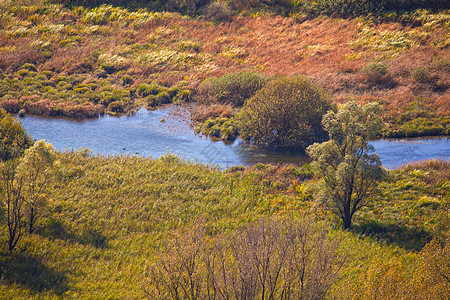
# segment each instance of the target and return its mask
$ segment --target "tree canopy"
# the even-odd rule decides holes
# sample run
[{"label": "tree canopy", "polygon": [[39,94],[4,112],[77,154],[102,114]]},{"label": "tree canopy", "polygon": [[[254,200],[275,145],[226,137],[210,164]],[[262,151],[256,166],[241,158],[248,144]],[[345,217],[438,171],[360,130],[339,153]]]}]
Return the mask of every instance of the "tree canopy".
[{"label": "tree canopy", "polygon": [[368,144],[369,139],[377,136],[381,131],[383,124],[381,117],[383,109],[376,103],[370,103],[360,107],[355,102],[349,102],[342,107],[338,113],[331,111],[326,114],[323,119],[323,125],[330,136],[330,140],[326,142],[313,144],[307,148],[307,152],[314,161],[312,165],[320,179],[318,183],[318,200],[327,207],[342,220],[344,229],[350,229],[353,215],[368,202],[370,196],[375,192],[378,185],[386,174],[379,158],[373,151],[373,146]]},{"label": "tree canopy", "polygon": [[0,109],[0,161],[4,161],[21,156],[24,152],[28,148],[34,143],[32,139],[25,131],[22,127],[20,123],[18,122],[5,111]]},{"label": "tree canopy", "polygon": [[241,127],[241,135],[258,144],[266,146],[285,148],[299,148],[304,149],[314,142],[325,140],[326,134],[321,126],[321,121],[324,114],[329,110],[333,109],[333,105],[323,90],[318,87],[309,79],[303,76],[293,76],[289,77],[281,77],[272,81],[266,85],[247,101],[238,119]]}]

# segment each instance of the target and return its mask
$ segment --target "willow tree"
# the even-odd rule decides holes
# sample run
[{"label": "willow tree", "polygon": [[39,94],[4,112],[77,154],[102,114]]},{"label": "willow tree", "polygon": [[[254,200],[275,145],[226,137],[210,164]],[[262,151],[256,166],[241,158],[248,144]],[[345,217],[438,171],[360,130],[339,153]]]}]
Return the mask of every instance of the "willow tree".
[{"label": "willow tree", "polygon": [[28,231],[31,235],[34,230],[34,225],[41,209],[46,205],[46,193],[47,187],[56,158],[52,145],[47,143],[43,140],[40,140],[28,149],[26,149],[19,166],[19,171],[24,180],[24,195],[26,198],[26,210]]},{"label": "willow tree", "polygon": [[2,109],[0,109],[0,163],[14,158],[20,157],[26,149],[30,147],[33,143],[32,139],[25,131],[22,127],[20,123],[18,122],[5,111]]},{"label": "willow tree", "polygon": [[17,168],[19,164],[19,159],[23,152],[32,145],[33,141],[28,135],[22,127],[20,123],[15,120],[4,110],[0,109],[0,211],[2,215],[6,211],[6,222],[8,233],[8,248],[11,252],[15,248],[22,234],[23,220],[22,222],[24,201],[23,190],[23,179],[18,173]]},{"label": "willow tree", "polygon": [[369,140],[379,135],[383,124],[381,117],[383,109],[376,103],[370,103],[360,107],[356,103],[348,102],[336,113],[330,110],[324,117],[322,123],[330,138],[327,142],[315,143],[307,148],[307,152],[313,160],[312,166],[319,177],[317,193],[317,200],[328,208],[342,220],[344,229],[350,228],[354,214],[368,202],[371,196],[377,189],[379,182],[385,177],[386,172],[382,165],[379,157],[373,151],[373,146],[367,144]]}]

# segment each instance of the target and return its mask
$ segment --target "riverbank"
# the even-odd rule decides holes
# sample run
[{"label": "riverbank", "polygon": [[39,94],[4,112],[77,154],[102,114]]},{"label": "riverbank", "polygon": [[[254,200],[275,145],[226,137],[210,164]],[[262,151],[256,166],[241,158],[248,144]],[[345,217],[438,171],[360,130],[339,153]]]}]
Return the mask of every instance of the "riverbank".
[{"label": "riverbank", "polygon": [[[45,139],[60,151],[83,148],[88,147],[94,154],[99,153],[106,155],[136,155],[157,158],[167,153],[172,153],[189,160],[219,166],[223,168],[239,165],[248,166],[259,164],[281,163],[286,162],[301,164],[308,161],[303,153],[269,149],[250,144],[239,139],[231,143],[225,143],[221,141],[213,141],[208,138],[195,134],[190,121],[190,108],[181,106],[168,106],[154,111],[139,110],[132,116],[123,116],[119,117],[105,116],[98,119],[75,121],[68,119],[61,119],[26,116],[20,119],[23,127],[35,139]],[[450,159],[450,141],[444,137],[431,139],[379,140],[370,143],[375,147],[375,151],[381,158],[383,165],[389,168],[395,168],[412,161],[436,158]]]},{"label": "riverbank", "polygon": [[105,6],[94,8],[76,7],[70,8],[42,1],[30,1],[19,4],[4,0],[1,4],[1,21],[0,32],[4,38],[1,45],[0,68],[0,106],[13,113],[23,109],[30,114],[79,118],[89,118],[104,114],[118,115],[130,113],[143,106],[154,108],[162,104],[191,101],[203,79],[244,71],[259,72],[271,77],[280,75],[305,74],[314,80],[339,104],[351,99],[361,102],[377,101],[384,107],[387,126],[385,137],[405,137],[432,135],[448,135],[450,126],[449,82],[450,74],[446,35],[450,20],[448,11],[433,12],[424,10],[406,13],[403,18],[385,20],[366,17],[344,19],[325,16],[302,19],[266,13],[233,15],[229,22],[218,22],[166,12],[132,11],[117,7]]}]

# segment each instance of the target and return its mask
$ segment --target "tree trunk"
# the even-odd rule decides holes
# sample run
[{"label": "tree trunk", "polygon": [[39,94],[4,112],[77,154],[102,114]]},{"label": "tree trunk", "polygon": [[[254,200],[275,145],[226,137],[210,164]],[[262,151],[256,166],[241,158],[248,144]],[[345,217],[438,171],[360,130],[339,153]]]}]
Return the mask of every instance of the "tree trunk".
[{"label": "tree trunk", "polygon": [[343,226],[344,230],[350,229],[351,228],[352,218],[350,214],[346,215],[342,218],[343,222]]},{"label": "tree trunk", "polygon": [[35,214],[34,208],[32,205],[30,209],[29,224],[29,230],[28,228],[29,234],[32,234],[34,230],[33,226]]}]

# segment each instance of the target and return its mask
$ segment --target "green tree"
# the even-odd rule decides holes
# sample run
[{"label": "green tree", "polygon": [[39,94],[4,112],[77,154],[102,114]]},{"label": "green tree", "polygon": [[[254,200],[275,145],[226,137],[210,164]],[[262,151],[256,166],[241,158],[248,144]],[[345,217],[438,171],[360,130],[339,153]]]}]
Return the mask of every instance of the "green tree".
[{"label": "green tree", "polygon": [[383,123],[381,117],[383,109],[376,103],[370,103],[360,107],[355,103],[351,102],[346,104],[336,113],[330,111],[324,117],[322,122],[325,129],[330,134],[330,140],[326,142],[313,144],[307,148],[307,152],[314,161],[312,165],[316,173],[320,178],[317,189],[317,199],[326,206],[342,220],[344,229],[350,228],[354,214],[367,203],[370,197],[377,189],[379,182],[385,177],[386,173],[378,156],[374,153],[370,154],[374,150],[372,146],[368,144],[369,139],[376,137],[381,131]]},{"label": "green tree", "polygon": [[23,191],[23,179],[18,173],[19,158],[27,148],[31,146],[33,142],[19,122],[15,121],[10,115],[3,110],[0,110],[0,200],[0,204],[5,207],[6,215],[6,221],[8,232],[8,248],[10,252],[15,248],[22,234],[23,222],[23,206],[24,202]]},{"label": "green tree", "polygon": [[6,161],[13,158],[21,156],[25,150],[33,144],[33,140],[28,135],[22,127],[20,123],[15,120],[4,110],[0,109],[0,161]]},{"label": "green tree", "polygon": [[26,208],[28,231],[31,235],[34,230],[34,226],[36,219],[42,208],[46,203],[46,189],[56,158],[56,156],[52,146],[43,140],[41,140],[36,142],[33,146],[26,150],[19,166],[19,171],[24,180],[24,194],[26,198]]},{"label": "green tree", "polygon": [[322,118],[325,113],[333,108],[331,102],[325,94],[323,90],[318,87],[310,80],[303,76],[292,76],[290,77],[281,77],[268,83],[246,102],[238,118],[240,124],[241,134],[243,138],[247,138],[258,144],[283,148],[299,148],[304,149],[312,143],[325,140],[326,134],[322,128],[321,123]]}]

